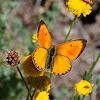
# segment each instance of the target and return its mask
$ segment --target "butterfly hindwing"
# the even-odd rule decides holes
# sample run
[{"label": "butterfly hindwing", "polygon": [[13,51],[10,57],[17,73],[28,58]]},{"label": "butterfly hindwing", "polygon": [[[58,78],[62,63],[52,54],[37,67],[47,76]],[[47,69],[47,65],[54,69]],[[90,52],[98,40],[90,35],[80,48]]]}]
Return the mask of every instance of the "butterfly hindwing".
[{"label": "butterfly hindwing", "polygon": [[41,46],[47,48],[45,49],[49,49],[52,44],[52,40],[49,32],[46,26],[46,25],[42,19],[39,24],[38,33],[38,44],[41,45]]},{"label": "butterfly hindwing", "polygon": [[87,40],[83,39],[81,39],[79,40],[69,41],[65,43],[61,44],[57,46],[57,53],[64,56],[68,57],[70,59],[75,59],[81,54],[85,47],[86,46]]},{"label": "butterfly hindwing", "polygon": [[47,49],[43,48],[44,47],[40,47],[36,49],[33,53],[32,58],[33,56],[33,61],[36,66],[40,71],[41,69],[45,71],[45,65],[48,53]]},{"label": "butterfly hindwing", "polygon": [[54,59],[54,63],[53,67],[52,72],[53,73],[56,75],[63,75],[70,71],[71,69],[71,62],[67,57],[60,55],[56,55]]}]

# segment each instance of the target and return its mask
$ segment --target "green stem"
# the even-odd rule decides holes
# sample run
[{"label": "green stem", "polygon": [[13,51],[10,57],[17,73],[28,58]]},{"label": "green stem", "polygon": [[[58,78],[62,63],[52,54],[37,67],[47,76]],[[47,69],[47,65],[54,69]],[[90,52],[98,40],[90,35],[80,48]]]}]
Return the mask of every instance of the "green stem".
[{"label": "green stem", "polygon": [[99,54],[96,60],[93,64],[91,70],[90,68],[89,75],[91,73],[98,61],[100,56],[100,54]]},{"label": "green stem", "polygon": [[36,93],[36,89],[35,89],[32,95],[32,99],[35,93]]},{"label": "green stem", "polygon": [[[27,98],[25,99],[28,100],[29,100],[29,96],[33,85],[34,79],[34,77],[32,77],[32,81],[31,82],[30,87]],[[31,99],[32,99],[32,98],[31,97]]]},{"label": "green stem", "polygon": [[[89,81],[90,80],[92,76],[91,72],[92,72],[99,59],[100,57],[100,53],[98,56],[95,62],[95,52],[93,52],[93,64],[90,70],[87,75],[86,79],[85,80]],[[84,100],[85,96],[83,96],[82,100]]]},{"label": "green stem", "polygon": [[77,16],[76,14],[73,20],[68,33],[65,39],[64,43],[67,41],[68,37],[69,36],[72,29],[74,25],[75,21],[77,17]]},{"label": "green stem", "polygon": [[77,100],[79,96],[78,94],[76,95],[74,100]]},{"label": "green stem", "polygon": [[83,96],[82,100],[84,100],[85,96]]},{"label": "green stem", "polygon": [[49,77],[50,77],[51,80],[52,76],[52,74],[51,72]]},{"label": "green stem", "polygon": [[95,62],[95,51],[93,49],[93,62]]},{"label": "green stem", "polygon": [[95,62],[93,62],[93,64],[86,78],[86,81],[93,70],[99,59],[100,55],[100,54],[99,54]]},{"label": "green stem", "polygon": [[72,100],[74,100],[74,88],[73,86],[72,96]]}]

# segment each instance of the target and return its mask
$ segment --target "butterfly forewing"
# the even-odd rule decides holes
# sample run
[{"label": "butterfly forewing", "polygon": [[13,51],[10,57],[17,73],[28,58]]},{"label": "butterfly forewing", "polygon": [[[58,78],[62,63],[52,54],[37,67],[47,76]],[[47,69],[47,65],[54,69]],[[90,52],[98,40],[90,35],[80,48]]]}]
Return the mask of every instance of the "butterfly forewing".
[{"label": "butterfly forewing", "polygon": [[52,44],[52,40],[49,32],[43,20],[41,20],[39,24],[38,33],[38,44],[47,49],[49,49]]},{"label": "butterfly forewing", "polygon": [[69,41],[65,43],[61,44],[57,46],[57,53],[61,55],[65,56],[71,59],[76,59],[82,52],[86,46],[87,41],[83,39],[78,40],[70,41]]}]

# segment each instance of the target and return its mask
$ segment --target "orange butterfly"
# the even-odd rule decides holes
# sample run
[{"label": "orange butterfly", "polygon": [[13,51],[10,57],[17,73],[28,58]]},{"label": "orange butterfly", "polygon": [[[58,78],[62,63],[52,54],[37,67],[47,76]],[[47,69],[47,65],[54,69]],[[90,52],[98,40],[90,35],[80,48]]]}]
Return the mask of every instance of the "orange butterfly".
[{"label": "orange butterfly", "polygon": [[49,32],[46,26],[46,25],[42,19],[39,24],[38,33],[38,43],[41,47],[38,48],[33,52],[32,57],[34,63],[39,70],[42,70],[53,73],[56,75],[63,75],[67,73],[67,72],[71,70],[71,63],[70,59],[75,59],[81,54],[85,47],[87,42],[87,40],[83,39],[76,40],[72,41],[67,41],[69,42],[63,43],[61,44],[56,47],[53,45],[52,44],[52,40]]}]

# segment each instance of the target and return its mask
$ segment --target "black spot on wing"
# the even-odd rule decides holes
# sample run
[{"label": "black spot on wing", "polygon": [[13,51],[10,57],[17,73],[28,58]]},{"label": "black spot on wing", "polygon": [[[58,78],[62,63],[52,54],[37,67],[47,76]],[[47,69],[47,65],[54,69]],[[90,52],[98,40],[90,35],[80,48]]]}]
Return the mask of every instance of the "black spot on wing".
[{"label": "black spot on wing", "polygon": [[70,47],[72,47],[72,44],[70,44]]},{"label": "black spot on wing", "polygon": [[45,33],[45,37],[47,34],[48,33]]}]

